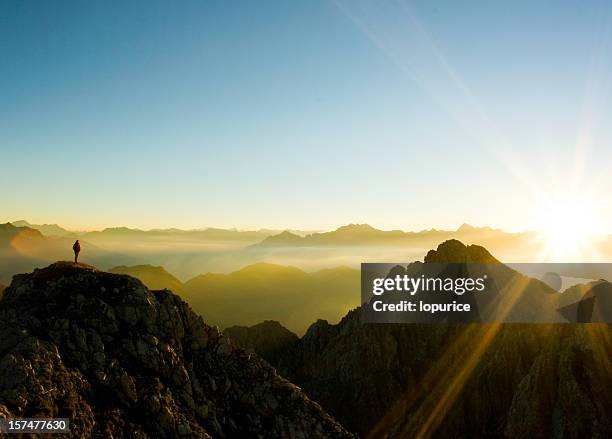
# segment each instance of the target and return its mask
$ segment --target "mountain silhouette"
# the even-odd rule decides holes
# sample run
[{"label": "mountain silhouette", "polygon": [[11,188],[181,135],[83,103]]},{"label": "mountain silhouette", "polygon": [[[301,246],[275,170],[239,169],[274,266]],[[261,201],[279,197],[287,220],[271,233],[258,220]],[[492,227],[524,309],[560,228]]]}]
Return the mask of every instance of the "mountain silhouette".
[{"label": "mountain silhouette", "polygon": [[93,231],[82,234],[83,237],[94,242],[98,241],[101,242],[120,238],[125,239],[153,240],[163,238],[171,238],[179,241],[187,239],[191,240],[218,241],[238,241],[247,244],[258,242],[275,233],[274,231],[244,231],[232,229],[209,228],[198,230],[184,230],[175,228],[143,230],[125,227],[114,227],[112,228],[107,228],[101,231]]},{"label": "mountain silhouette", "polygon": [[27,221],[23,220],[10,222],[12,225],[18,227],[26,227],[40,231],[43,235],[51,237],[57,237],[74,236],[75,234],[63,228],[56,224],[41,224],[43,225],[32,224]]},{"label": "mountain silhouette", "polygon": [[41,247],[46,245],[45,238],[39,231],[26,227],[17,227],[9,223],[4,224],[0,224],[0,281],[8,283],[13,274],[30,270],[41,263],[41,259],[34,256],[30,250]]},{"label": "mountain silhouette", "polygon": [[[259,326],[250,333],[250,327],[226,332],[235,342],[257,352],[301,388],[344,425],[364,437],[482,437],[486,438],[611,437],[612,424],[608,407],[612,407],[612,396],[608,390],[612,385],[609,360],[612,356],[611,325],[600,324],[362,324],[359,307],[347,313],[337,325],[323,320],[315,321],[301,339],[278,335],[286,332],[275,325]],[[427,255],[429,261],[446,262],[489,261],[500,270],[511,270],[496,261],[485,248],[449,241]],[[546,297],[555,298],[547,286],[536,280],[530,280],[525,284]]]},{"label": "mountain silhouette", "polygon": [[278,320],[297,333],[303,333],[312,321],[321,317],[336,321],[349,309],[359,303],[360,279],[359,271],[344,267],[321,270],[309,273],[294,267],[263,263],[258,263],[228,274],[205,274],[190,280],[183,285],[183,296],[197,312],[201,313],[207,321],[224,328],[237,325],[249,326],[265,320]]},{"label": "mountain silhouette", "polygon": [[30,240],[35,241],[44,239],[43,234],[36,230],[32,228],[23,226],[15,226],[9,222],[5,224],[0,224],[0,245],[4,247],[13,244],[18,240]]},{"label": "mountain silhouette", "polygon": [[118,266],[107,270],[111,273],[120,274],[126,274],[138,279],[146,285],[149,289],[156,290],[167,289],[177,293],[182,293],[183,284],[180,280],[168,272],[163,267],[148,265],[137,265],[135,266]]},{"label": "mountain silhouette", "polygon": [[[73,237],[66,236],[58,237],[52,237],[46,236],[38,230],[28,227],[17,227],[10,223],[0,224],[0,281],[8,284],[14,274],[26,272],[45,266],[54,261],[72,257],[72,246],[74,242]],[[130,258],[112,251],[105,250],[85,240],[80,241],[83,251],[80,258],[83,262],[104,266],[115,265],[130,262]]]},{"label": "mountain silhouette", "polygon": [[559,312],[570,322],[587,323],[608,322],[612,321],[612,283],[604,280],[600,280],[586,284],[575,285],[562,294],[575,298],[574,302],[567,304],[569,297],[563,306],[559,308]]},{"label": "mountain silhouette", "polygon": [[452,239],[456,239],[470,243],[479,243],[497,248],[505,248],[510,249],[528,247],[534,236],[533,232],[515,233],[508,233],[501,230],[488,227],[475,227],[465,223],[456,230],[439,230],[433,229],[416,232],[407,232],[399,230],[382,231],[367,224],[349,224],[333,231],[313,233],[302,236],[289,232],[285,232],[265,238],[262,242],[254,246],[258,248],[308,247],[363,246],[404,247],[418,248],[423,247],[431,248],[441,242]]},{"label": "mountain silhouette", "polygon": [[69,418],[71,436],[83,438],[104,437],[142,438],[277,437],[343,438],[352,436],[298,388],[278,375],[274,369],[255,355],[233,346],[229,339],[205,323],[179,297],[168,291],[150,291],[139,281],[129,276],[102,272],[83,264],[60,262],[28,274],[17,275],[0,301],[0,416],[12,418],[30,417]]}]

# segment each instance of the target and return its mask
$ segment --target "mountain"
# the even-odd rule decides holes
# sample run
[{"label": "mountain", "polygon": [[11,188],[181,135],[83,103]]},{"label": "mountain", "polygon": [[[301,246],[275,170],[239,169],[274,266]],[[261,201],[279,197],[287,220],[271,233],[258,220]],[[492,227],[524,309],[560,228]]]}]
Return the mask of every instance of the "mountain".
[{"label": "mountain", "polygon": [[30,417],[69,418],[71,435],[75,437],[124,437],[129,438],[292,437],[343,438],[351,435],[298,388],[278,375],[274,369],[254,355],[237,348],[214,328],[207,325],[177,296],[167,291],[150,291],[140,281],[128,276],[101,272],[90,266],[61,262],[29,274],[17,275],[0,301],[0,416],[12,418]]},{"label": "mountain", "polygon": [[[540,254],[545,243],[540,235],[534,232],[511,233],[488,227],[475,227],[465,223],[455,230],[438,230],[434,229],[418,231],[380,230],[366,224],[349,224],[333,231],[308,234],[304,236],[286,232],[268,237],[252,248],[273,255],[280,252],[287,257],[308,254],[313,259],[329,257],[346,264],[353,260],[350,255],[357,252],[361,257],[360,262],[369,260],[394,262],[405,260],[407,255],[422,257],[423,252],[446,240],[455,239],[468,244],[478,244],[484,246],[506,260],[527,262],[532,255]],[[358,252],[354,247],[359,247]]]},{"label": "mountain", "polygon": [[3,246],[11,245],[16,246],[21,242],[32,241],[36,242],[44,238],[42,234],[38,231],[29,227],[21,226],[15,226],[9,222],[4,224],[0,224],[0,245]]},{"label": "mountain", "polygon": [[284,231],[280,233],[272,236],[267,237],[258,245],[259,247],[272,246],[302,246],[305,240],[307,238],[288,231]]},{"label": "mountain", "polygon": [[222,332],[233,340],[237,341],[239,346],[259,354],[272,364],[278,365],[288,355],[286,350],[296,346],[299,340],[298,336],[284,327],[277,321],[268,320],[250,327],[240,326],[234,326],[226,329]]},{"label": "mountain", "polygon": [[9,223],[4,224],[0,224],[0,281],[9,283],[13,274],[23,271],[30,270],[41,263],[41,259],[36,257],[33,253],[32,249],[41,247],[46,245],[45,241],[46,239],[39,231],[26,227],[16,227]]},{"label": "mountain", "polygon": [[[130,257],[129,265],[145,265],[161,266],[181,279],[189,279],[206,271],[229,272],[262,259],[245,253],[245,248],[259,242],[268,236],[271,232],[246,231],[210,228],[201,230],[160,229],[146,230],[118,227],[82,234],[81,239],[108,251]],[[122,261],[111,264],[93,264],[98,266],[109,267],[128,264]]]},{"label": "mountain", "polygon": [[397,230],[383,231],[366,224],[350,224],[329,232],[320,232],[301,236],[286,231],[266,238],[258,245],[263,247],[286,246],[335,246],[339,245],[360,246],[417,246],[434,241],[439,242],[449,239],[476,235],[483,239],[494,237],[497,238],[511,235],[499,230],[487,227],[479,228],[464,224],[455,231],[447,231],[434,229],[417,232],[408,232]]},{"label": "mountain", "polygon": [[[274,325],[226,331],[233,341],[257,352],[344,425],[364,437],[482,437],[487,438],[612,437],[612,421],[610,417],[612,376],[610,361],[612,357],[612,324],[362,324],[359,308],[351,311],[336,325],[318,319],[298,341]],[[456,240],[441,244],[428,254],[427,260],[453,262],[484,262],[501,265],[487,250],[478,246],[466,246]],[[537,280],[524,290],[526,295],[545,289]]]},{"label": "mountain", "polygon": [[[71,237],[54,237],[44,236],[40,231],[27,227],[17,227],[10,223],[0,224],[0,282],[8,283],[14,274],[26,272],[45,266],[53,261],[73,258],[72,246],[75,240]],[[87,241],[81,240],[80,244],[82,249],[79,260],[88,263],[104,266],[123,264],[131,262],[131,258],[115,252],[105,250],[94,245]]]},{"label": "mountain", "polygon": [[558,310],[569,320],[583,323],[608,322],[612,321],[612,283],[605,280],[600,280],[582,284],[577,284],[564,291],[563,295],[563,300]]},{"label": "mountain", "polygon": [[168,272],[161,266],[141,265],[134,266],[118,266],[107,270],[111,273],[120,274],[126,274],[136,278],[142,282],[149,288],[155,290],[167,289],[177,293],[182,291],[183,285],[181,281]]},{"label": "mountain", "polygon": [[6,288],[6,286],[1,284],[0,285],[0,300],[2,297],[3,293]]},{"label": "mountain", "polygon": [[26,227],[40,231],[43,235],[48,236],[60,237],[69,236],[75,236],[75,234],[63,228],[56,224],[44,224],[40,225],[32,224],[24,220],[17,221],[11,222],[12,225],[18,227]]},{"label": "mountain", "polygon": [[358,270],[343,267],[321,270],[309,273],[294,267],[262,263],[257,263],[228,274],[216,274],[210,273],[198,276],[183,285],[183,296],[195,310],[203,315],[206,320],[221,327],[227,327],[236,325],[249,326],[264,320],[278,320],[297,333],[304,333],[310,323],[317,318],[324,318],[337,322],[347,310],[359,303],[360,297],[360,275]]},{"label": "mountain", "polygon": [[86,239],[93,241],[101,240],[130,239],[147,240],[172,239],[182,241],[186,240],[207,241],[234,241],[246,243],[255,243],[275,233],[275,231],[244,231],[233,229],[207,228],[200,230],[185,230],[173,228],[167,229],[157,229],[145,230],[123,227],[116,227],[112,228],[107,228],[101,231],[95,231],[84,233],[82,236]]}]

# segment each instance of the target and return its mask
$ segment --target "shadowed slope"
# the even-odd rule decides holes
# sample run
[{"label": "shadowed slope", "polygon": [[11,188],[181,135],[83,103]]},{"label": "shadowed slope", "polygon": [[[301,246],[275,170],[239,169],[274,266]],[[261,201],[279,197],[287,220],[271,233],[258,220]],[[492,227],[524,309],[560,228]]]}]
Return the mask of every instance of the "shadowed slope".
[{"label": "shadowed slope", "polygon": [[71,422],[71,433],[77,437],[173,438],[236,437],[349,437],[346,431],[296,387],[276,374],[275,370],[254,356],[236,348],[214,328],[207,326],[178,296],[166,291],[150,291],[139,281],[129,276],[106,273],[85,265],[60,262],[30,274],[16,276],[0,301],[0,417],[68,417]]},{"label": "shadowed slope", "polygon": [[[358,309],[350,312],[336,326],[322,320],[314,323],[299,341],[287,339],[270,354],[269,345],[258,329],[258,337],[251,337],[243,332],[232,335],[238,344],[249,344],[346,426],[364,436],[375,438],[433,437],[488,438],[608,437],[612,436],[612,422],[610,418],[612,375],[612,334],[610,325],[540,324],[361,324]],[[441,262],[497,262],[483,247],[465,246],[456,240],[442,244],[428,255],[427,260]],[[539,281],[525,281],[525,288],[533,284],[540,289]],[[261,347],[252,345],[256,339]]]}]

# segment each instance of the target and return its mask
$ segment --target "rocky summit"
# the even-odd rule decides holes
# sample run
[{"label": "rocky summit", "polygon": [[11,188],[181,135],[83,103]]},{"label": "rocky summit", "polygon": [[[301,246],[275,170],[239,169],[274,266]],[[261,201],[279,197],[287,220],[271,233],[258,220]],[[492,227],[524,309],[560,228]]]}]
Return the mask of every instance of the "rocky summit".
[{"label": "rocky summit", "polygon": [[[604,324],[362,324],[358,309],[349,312],[337,325],[323,320],[316,321],[300,340],[290,337],[280,325],[268,323],[250,328],[233,329],[225,331],[235,342],[260,354],[350,430],[369,438],[410,438],[414,437],[457,438],[574,438],[612,438],[612,325]],[[444,243],[428,253],[426,260],[432,262],[475,262],[500,263],[481,246],[468,246],[453,240]]]},{"label": "rocky summit", "polygon": [[0,417],[13,418],[30,417],[69,418],[72,437],[136,438],[229,438],[240,437],[343,438],[352,436],[297,387],[278,375],[272,367],[255,355],[236,347],[215,328],[207,325],[177,296],[169,291],[150,291],[139,281],[129,276],[106,273],[86,265],[61,262],[31,273],[15,276],[0,301]]}]

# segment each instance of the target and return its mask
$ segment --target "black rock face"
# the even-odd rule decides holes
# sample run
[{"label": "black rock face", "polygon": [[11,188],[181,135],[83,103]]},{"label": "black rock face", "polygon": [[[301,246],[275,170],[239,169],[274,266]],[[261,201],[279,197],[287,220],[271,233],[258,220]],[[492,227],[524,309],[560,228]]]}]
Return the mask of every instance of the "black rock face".
[{"label": "black rock face", "polygon": [[[358,311],[351,311],[338,325],[332,325],[322,321],[315,323],[303,338],[297,341],[288,340],[270,356],[269,344],[261,334],[256,338],[242,334],[234,340],[239,344],[248,339],[253,348],[349,429],[365,437],[415,438],[420,434],[443,438],[505,437],[510,438],[603,438],[612,435],[612,396],[609,391],[612,385],[612,330],[608,324],[548,324],[470,324],[360,324]],[[262,344],[260,350],[254,340]]]},{"label": "black rock face", "polygon": [[[358,309],[350,312],[336,325],[321,321],[315,322],[300,340],[284,339],[270,355],[270,342],[259,329],[249,336],[247,329],[232,335],[238,344],[245,343],[261,355],[344,425],[364,437],[410,438],[416,437],[463,438],[612,438],[612,325],[604,324],[361,324]],[[499,263],[481,246],[465,246],[458,241],[447,241],[427,255],[428,262],[476,262]],[[276,329],[267,333],[278,340]]]},{"label": "black rock face", "polygon": [[351,437],[349,433],[295,386],[278,375],[274,369],[254,355],[236,347],[214,328],[208,326],[177,296],[168,291],[150,291],[139,281],[128,276],[105,273],[81,264],[57,263],[34,273],[16,276],[0,301],[0,417],[70,417],[72,436],[77,437],[170,438],[181,437],[284,437],[308,438],[315,437]]}]

